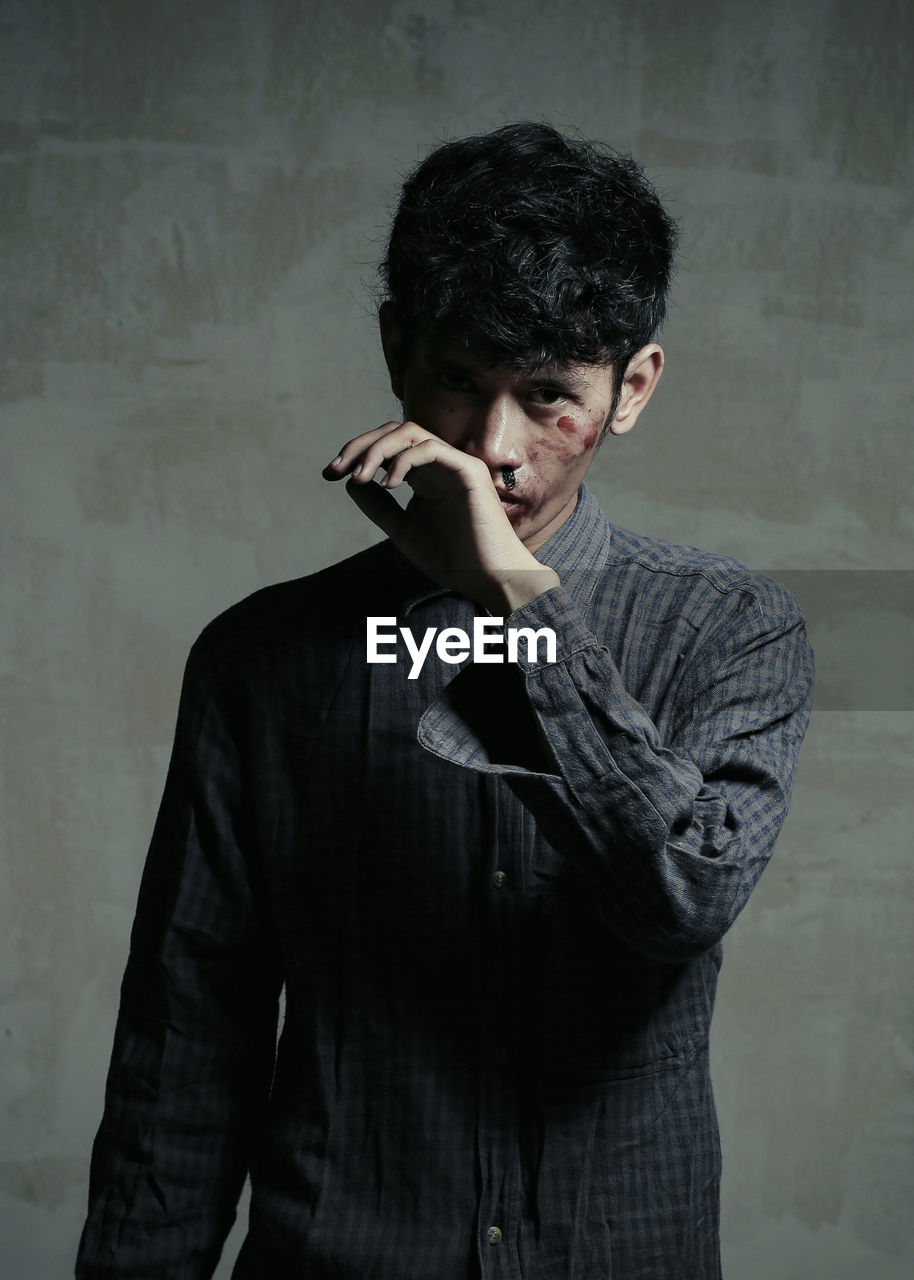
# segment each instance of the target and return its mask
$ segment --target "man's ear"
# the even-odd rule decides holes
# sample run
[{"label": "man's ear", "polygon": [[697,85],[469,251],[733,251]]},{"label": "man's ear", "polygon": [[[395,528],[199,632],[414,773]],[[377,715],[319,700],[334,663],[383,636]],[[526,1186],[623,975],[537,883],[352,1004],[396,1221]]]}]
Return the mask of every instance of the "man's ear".
[{"label": "man's ear", "polygon": [[661,375],[665,357],[660,346],[655,343],[650,343],[640,349],[629,362],[624,376],[619,405],[608,428],[612,434],[620,435],[630,431],[654,390]]},{"label": "man's ear", "polygon": [[391,389],[396,398],[402,402],[406,356],[405,343],[402,327],[396,307],[391,301],[384,301],[379,310],[379,322],[381,342],[385,360],[390,377]]}]

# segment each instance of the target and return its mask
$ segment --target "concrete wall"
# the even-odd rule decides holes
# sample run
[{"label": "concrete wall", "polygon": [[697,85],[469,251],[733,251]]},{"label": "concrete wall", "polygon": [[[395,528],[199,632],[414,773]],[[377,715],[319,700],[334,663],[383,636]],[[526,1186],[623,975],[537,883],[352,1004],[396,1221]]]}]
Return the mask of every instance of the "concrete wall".
[{"label": "concrete wall", "polygon": [[[215,612],[265,582],[298,575],[367,544],[372,532],[317,473],[342,439],[391,415],[367,289],[399,176],[435,141],[521,117],[543,117],[634,150],[684,223],[683,255],[662,386],[636,432],[607,444],[592,472],[596,492],[616,523],[731,552],[765,569],[790,570],[814,606],[813,637],[829,668],[779,855],[729,941],[716,1031],[715,1062],[725,1153],[725,1251],[727,1280],[895,1280],[911,1266],[910,950],[911,698],[896,692],[913,633],[903,605],[910,559],[911,108],[912,10],[904,0],[800,0],[529,3],[504,0],[8,0],[0,1],[0,363],[4,776],[3,810],[0,1202],[5,1276],[28,1280],[67,1274],[76,1242],[138,877],[162,784],[185,654],[196,633]],[[880,701],[859,678],[875,668],[884,676]]]}]

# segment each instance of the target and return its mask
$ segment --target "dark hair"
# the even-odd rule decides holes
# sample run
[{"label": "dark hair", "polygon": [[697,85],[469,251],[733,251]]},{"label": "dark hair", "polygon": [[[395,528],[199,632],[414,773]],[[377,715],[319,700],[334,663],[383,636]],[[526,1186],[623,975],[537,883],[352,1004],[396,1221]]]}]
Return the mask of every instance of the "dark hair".
[{"label": "dark hair", "polygon": [[521,122],[440,146],[409,174],[404,184],[380,272],[386,296],[395,307],[407,342],[418,336],[456,340],[497,363],[536,367],[549,362],[612,363],[617,395],[630,357],[656,335],[664,319],[677,230],[640,167],[630,156],[567,138],[545,123]]}]

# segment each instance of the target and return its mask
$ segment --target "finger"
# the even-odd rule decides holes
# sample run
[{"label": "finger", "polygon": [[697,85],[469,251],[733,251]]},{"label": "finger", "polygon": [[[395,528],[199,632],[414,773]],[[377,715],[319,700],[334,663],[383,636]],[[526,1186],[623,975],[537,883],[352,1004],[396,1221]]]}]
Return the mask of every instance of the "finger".
[{"label": "finger", "polygon": [[434,460],[433,445],[431,449],[426,447],[426,442],[422,442],[403,449],[385,463],[386,474],[379,483],[385,488],[392,489],[398,486],[408,475],[413,469]]},{"label": "finger", "polygon": [[458,477],[462,487],[469,488],[480,482],[494,488],[488,469],[481,461],[456,449],[436,437],[430,436],[392,457],[387,470],[387,474],[380,482],[383,487],[390,489],[395,488],[404,480],[415,488],[411,474],[432,464],[439,464],[444,470],[438,474],[440,478],[449,477],[447,488],[452,491],[454,477]]},{"label": "finger", "polygon": [[401,443],[404,439],[411,443],[427,434],[415,424],[391,421],[351,439],[342,448],[337,456],[323,470],[322,475],[329,480],[338,480],[350,473],[364,474],[364,480],[370,480],[379,467],[381,462],[376,462],[368,472],[365,455],[377,442],[400,433],[390,445],[391,456],[407,445]]},{"label": "finger", "polygon": [[412,423],[406,423],[398,430],[383,436],[374,441],[357,460],[351,471],[352,478],[359,483],[369,483],[381,468],[388,472],[393,461],[404,453],[410,452],[430,442],[441,443],[438,438]]},{"label": "finger", "polygon": [[335,458],[323,468],[322,474],[326,479],[335,480],[343,478],[352,467],[355,461],[371,443],[401,426],[401,423],[391,421],[351,439],[344,444]]},{"label": "finger", "polygon": [[408,517],[394,497],[376,484],[359,485],[350,478],[346,484],[346,491],[363,513],[379,527],[396,544],[408,525]]}]

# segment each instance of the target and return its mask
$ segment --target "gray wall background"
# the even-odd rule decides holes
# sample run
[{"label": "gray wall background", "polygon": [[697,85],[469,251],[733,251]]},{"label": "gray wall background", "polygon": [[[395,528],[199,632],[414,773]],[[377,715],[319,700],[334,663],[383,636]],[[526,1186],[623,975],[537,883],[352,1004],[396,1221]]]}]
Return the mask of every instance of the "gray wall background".
[{"label": "gray wall background", "polygon": [[[713,1051],[725,1151],[724,1233],[727,1280],[893,1280],[911,1274],[911,697],[897,690],[912,633],[902,594],[911,560],[910,441],[912,8],[901,0],[784,0],[771,3],[464,0],[0,0],[0,365],[4,760],[0,1024],[2,1270],[15,1280],[68,1275],[77,1238],[137,883],[164,776],[183,661],[199,628],[220,609],[266,582],[299,575],[368,544],[373,532],[318,472],[342,440],[392,415],[367,289],[399,178],[437,140],[536,116],[634,150],[683,222],[682,260],[662,386],[634,434],[609,441],[592,470],[593,488],[616,523],[735,554],[827,599],[813,617],[813,636],[828,669],[778,856],[728,943]],[[860,673],[888,673],[880,700]]]}]

